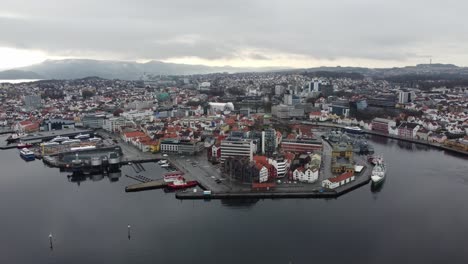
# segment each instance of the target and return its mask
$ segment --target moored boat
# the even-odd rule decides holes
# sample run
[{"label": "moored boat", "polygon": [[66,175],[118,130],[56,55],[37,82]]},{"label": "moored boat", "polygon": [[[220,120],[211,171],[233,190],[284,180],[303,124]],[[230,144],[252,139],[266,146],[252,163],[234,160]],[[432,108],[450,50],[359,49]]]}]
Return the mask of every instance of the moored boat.
[{"label": "moored boat", "polygon": [[183,177],[179,176],[180,177],[172,182],[169,182],[167,186],[168,186],[169,189],[174,189],[172,190],[179,189],[184,189],[194,187],[198,185],[198,182],[196,181],[186,181]]},{"label": "moored boat", "polygon": [[183,173],[179,171],[173,171],[175,172],[166,173],[164,176],[164,181],[167,182],[173,182],[183,175]]},{"label": "moored boat", "polygon": [[371,175],[371,179],[374,184],[377,184],[382,182],[385,180],[386,172],[387,169],[385,163],[382,156],[374,159],[375,161],[375,165],[372,171]]},{"label": "moored boat", "polygon": [[21,139],[23,137],[27,136],[27,134],[23,133],[15,133],[17,134],[13,134],[9,136],[6,140],[8,143],[12,143],[17,141]]},{"label": "moored boat", "polygon": [[76,139],[86,139],[90,138],[90,134],[80,134],[74,137]]},{"label": "moored boat", "polygon": [[28,143],[25,143],[20,141],[17,145],[18,150],[19,149],[28,148],[32,147],[32,144]]},{"label": "moored boat", "polygon": [[35,156],[34,152],[30,151],[28,148],[24,148],[20,150],[20,155],[24,160],[29,161],[35,160]]},{"label": "moored boat", "polygon": [[353,134],[363,134],[363,130],[360,128],[356,126],[352,126],[354,127],[346,127],[344,128],[345,132]]},{"label": "moored boat", "polygon": [[71,138],[67,137],[58,136],[54,138],[49,142],[59,142],[59,143],[70,139]]}]

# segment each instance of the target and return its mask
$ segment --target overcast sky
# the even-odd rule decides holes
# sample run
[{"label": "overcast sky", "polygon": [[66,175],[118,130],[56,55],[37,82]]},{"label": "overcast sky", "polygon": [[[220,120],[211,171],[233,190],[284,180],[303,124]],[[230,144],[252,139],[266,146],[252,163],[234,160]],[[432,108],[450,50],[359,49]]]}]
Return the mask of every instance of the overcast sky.
[{"label": "overcast sky", "polygon": [[312,67],[326,65],[386,67],[427,63],[432,55],[433,62],[450,63],[468,66],[468,1],[462,0],[340,0],[305,0],[301,1],[249,0],[226,1],[220,0],[173,0],[167,1],[143,0],[2,0],[0,10],[0,68],[10,68],[39,62],[46,59],[79,58],[146,61],[151,59],[181,63],[215,65]]}]

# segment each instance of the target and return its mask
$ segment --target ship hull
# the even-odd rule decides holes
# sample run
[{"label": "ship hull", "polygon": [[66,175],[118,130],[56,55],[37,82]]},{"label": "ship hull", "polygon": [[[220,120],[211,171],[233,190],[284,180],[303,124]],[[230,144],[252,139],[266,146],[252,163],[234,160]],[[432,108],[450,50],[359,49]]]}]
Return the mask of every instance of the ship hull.
[{"label": "ship hull", "polygon": [[198,182],[196,181],[189,181],[184,184],[180,185],[176,185],[172,183],[170,183],[167,185],[169,189],[174,189],[172,190],[180,189],[184,189],[194,187],[198,185]]},{"label": "ship hull", "polygon": [[376,176],[375,175],[371,176],[372,183],[376,185],[379,184],[383,183],[384,180],[385,182],[385,175],[384,177],[380,176]]}]

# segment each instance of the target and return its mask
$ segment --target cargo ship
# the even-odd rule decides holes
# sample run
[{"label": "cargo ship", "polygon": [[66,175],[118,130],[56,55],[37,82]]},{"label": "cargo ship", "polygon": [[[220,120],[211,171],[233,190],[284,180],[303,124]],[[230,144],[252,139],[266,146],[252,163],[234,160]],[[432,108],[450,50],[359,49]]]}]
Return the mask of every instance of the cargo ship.
[{"label": "cargo ship", "polygon": [[182,177],[178,177],[177,179],[167,184],[168,188],[173,190],[180,189],[184,189],[194,187],[198,185],[198,182],[196,181],[187,181]]},{"label": "cargo ship", "polygon": [[375,165],[372,171],[371,175],[371,179],[374,184],[378,184],[384,181],[385,180],[386,172],[387,169],[385,163],[382,156],[374,159]]},{"label": "cargo ship", "polygon": [[24,148],[20,150],[20,155],[24,160],[29,161],[35,160],[35,154],[27,148]]}]

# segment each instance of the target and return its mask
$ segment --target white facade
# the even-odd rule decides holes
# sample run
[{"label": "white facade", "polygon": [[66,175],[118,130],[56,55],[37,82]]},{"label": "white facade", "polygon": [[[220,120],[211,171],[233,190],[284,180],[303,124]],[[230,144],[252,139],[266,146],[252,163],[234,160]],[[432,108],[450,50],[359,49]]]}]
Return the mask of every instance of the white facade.
[{"label": "white facade", "polygon": [[269,164],[273,165],[275,168],[277,172],[277,177],[280,178],[284,177],[286,173],[287,169],[289,166],[289,165],[287,161],[288,160],[284,160],[280,161],[272,159],[268,159]]},{"label": "white facade", "polygon": [[264,166],[263,166],[259,173],[259,181],[260,183],[268,181],[268,175],[269,177],[268,169]]},{"label": "white facade", "polygon": [[123,118],[113,117],[115,118],[104,119],[103,122],[103,129],[107,131],[114,132],[119,131],[122,126],[125,126],[127,121]]},{"label": "white facade", "polygon": [[304,171],[303,171],[300,169],[296,169],[293,173],[293,179],[296,181],[304,182],[308,183],[312,183],[317,181],[318,179],[318,169],[308,169]]},{"label": "white facade", "polygon": [[220,146],[221,150],[221,156],[220,160],[222,164],[226,158],[231,157],[240,157],[238,158],[247,157],[251,161],[253,160],[254,146],[253,141],[248,139],[227,139],[222,141]]},{"label": "white facade", "polygon": [[165,143],[161,143],[160,146],[160,151],[163,153],[178,153],[179,151],[179,144]]}]

